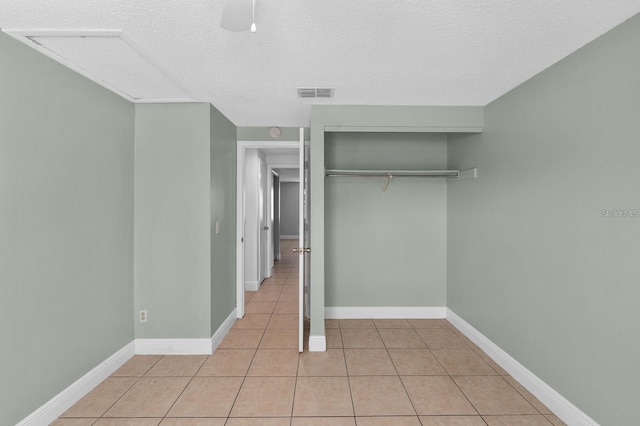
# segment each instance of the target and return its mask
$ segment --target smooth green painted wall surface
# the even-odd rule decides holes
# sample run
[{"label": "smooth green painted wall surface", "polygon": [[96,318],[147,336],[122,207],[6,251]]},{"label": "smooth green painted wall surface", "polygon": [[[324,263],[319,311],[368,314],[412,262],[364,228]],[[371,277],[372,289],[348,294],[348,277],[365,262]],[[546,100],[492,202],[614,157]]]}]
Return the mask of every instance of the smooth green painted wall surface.
[{"label": "smooth green painted wall surface", "polygon": [[274,216],[279,218],[279,231],[280,235],[299,237],[299,182],[280,182],[280,202],[279,215],[275,214]]},{"label": "smooth green painted wall surface", "polygon": [[[215,332],[234,309],[236,304],[236,172],[237,141],[235,125],[214,107],[210,105],[210,163],[211,211],[210,237],[211,241],[211,334]],[[220,222],[220,232],[216,235],[216,222]]]},{"label": "smooth green painted wall surface", "polygon": [[[640,352],[640,218],[635,214],[640,205],[640,17],[636,16],[486,107],[484,134],[450,137],[449,167],[479,167],[479,178],[450,185],[448,196],[448,303],[450,308],[602,425],[640,425],[637,406],[640,371],[636,363]],[[632,217],[605,217],[603,210],[632,210]]]},{"label": "smooth green painted wall surface", "polygon": [[134,112],[133,105],[0,32],[0,339],[3,343],[0,357],[0,425],[14,425],[107,358],[133,340],[133,184]]},{"label": "smooth green painted wall surface", "polygon": [[480,132],[484,121],[483,107],[445,106],[393,106],[313,105],[312,110],[312,122],[321,122],[326,131],[339,131],[360,132],[364,131],[397,132],[447,132],[451,131],[462,132]]},{"label": "smooth green painted wall surface", "polygon": [[[382,194],[384,178],[340,177],[327,177],[325,183],[325,304],[330,307],[427,306],[446,306],[446,212],[447,182],[443,179],[395,178],[390,181],[386,194]],[[397,169],[401,170],[422,169],[447,169],[447,135],[423,133],[325,133],[325,160],[327,168],[348,169]]]},{"label": "smooth green painted wall surface", "polygon": [[178,104],[137,104],[135,122],[135,228],[134,309],[148,309],[148,323],[135,322],[136,338],[211,338],[211,223],[210,126],[210,105],[202,103]]}]

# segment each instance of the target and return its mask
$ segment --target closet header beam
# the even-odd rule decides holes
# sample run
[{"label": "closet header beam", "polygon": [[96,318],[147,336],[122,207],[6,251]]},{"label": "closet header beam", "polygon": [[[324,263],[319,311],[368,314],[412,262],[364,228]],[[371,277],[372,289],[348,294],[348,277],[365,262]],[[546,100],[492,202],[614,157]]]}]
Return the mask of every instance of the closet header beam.
[{"label": "closet header beam", "polygon": [[458,178],[460,174],[460,170],[357,170],[325,169],[325,176],[331,177],[336,176],[374,177],[411,177],[434,178]]},{"label": "closet header beam", "polygon": [[480,126],[425,126],[405,126],[401,127],[395,126],[355,126],[333,125],[333,126],[324,126],[324,132],[369,132],[374,133],[378,132],[387,133],[482,133],[484,127]]}]

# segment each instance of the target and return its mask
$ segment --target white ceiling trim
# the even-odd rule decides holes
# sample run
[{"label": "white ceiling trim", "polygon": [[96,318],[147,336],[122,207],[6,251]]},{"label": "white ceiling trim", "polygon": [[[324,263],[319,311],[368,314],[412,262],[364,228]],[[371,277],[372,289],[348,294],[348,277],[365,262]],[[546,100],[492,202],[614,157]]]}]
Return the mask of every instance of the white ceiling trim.
[{"label": "white ceiling trim", "polygon": [[[121,29],[3,29],[2,31],[48,57],[60,63],[94,82],[99,85],[134,103],[197,102],[197,98],[176,78],[157,62],[150,57],[145,51],[128,37],[124,33]],[[153,67],[162,76],[168,80],[188,96],[183,98],[166,98],[162,97],[154,98],[136,98],[110,82],[98,77],[81,66],[67,59],[35,40],[40,37],[58,37],[89,38],[93,37],[100,38],[116,38],[121,41],[137,55]]]}]

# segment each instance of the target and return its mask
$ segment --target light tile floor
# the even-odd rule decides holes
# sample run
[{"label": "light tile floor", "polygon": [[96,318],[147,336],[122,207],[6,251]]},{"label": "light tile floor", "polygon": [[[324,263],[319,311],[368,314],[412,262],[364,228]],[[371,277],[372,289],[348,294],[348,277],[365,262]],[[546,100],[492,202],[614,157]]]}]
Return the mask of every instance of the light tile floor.
[{"label": "light tile floor", "polygon": [[550,411],[449,323],[445,320],[326,320],[328,352],[299,354],[297,350],[297,257],[289,254],[294,241],[283,241],[283,259],[277,263],[272,278],[265,281],[258,292],[246,294],[246,317],[237,322],[212,356],[136,356],[55,421],[54,426],[114,425],[213,426],[258,426],[356,425],[360,426],[397,425],[449,426],[454,425],[564,425]]}]

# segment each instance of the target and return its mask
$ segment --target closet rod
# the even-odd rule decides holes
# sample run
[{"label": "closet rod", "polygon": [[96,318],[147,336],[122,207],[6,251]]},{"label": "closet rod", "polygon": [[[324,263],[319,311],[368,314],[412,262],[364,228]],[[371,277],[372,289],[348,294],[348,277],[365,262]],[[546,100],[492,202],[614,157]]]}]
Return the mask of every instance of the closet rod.
[{"label": "closet rod", "polygon": [[460,170],[352,170],[330,169],[325,169],[325,176],[346,176],[369,177],[420,177],[443,178],[458,178],[460,174]]}]

